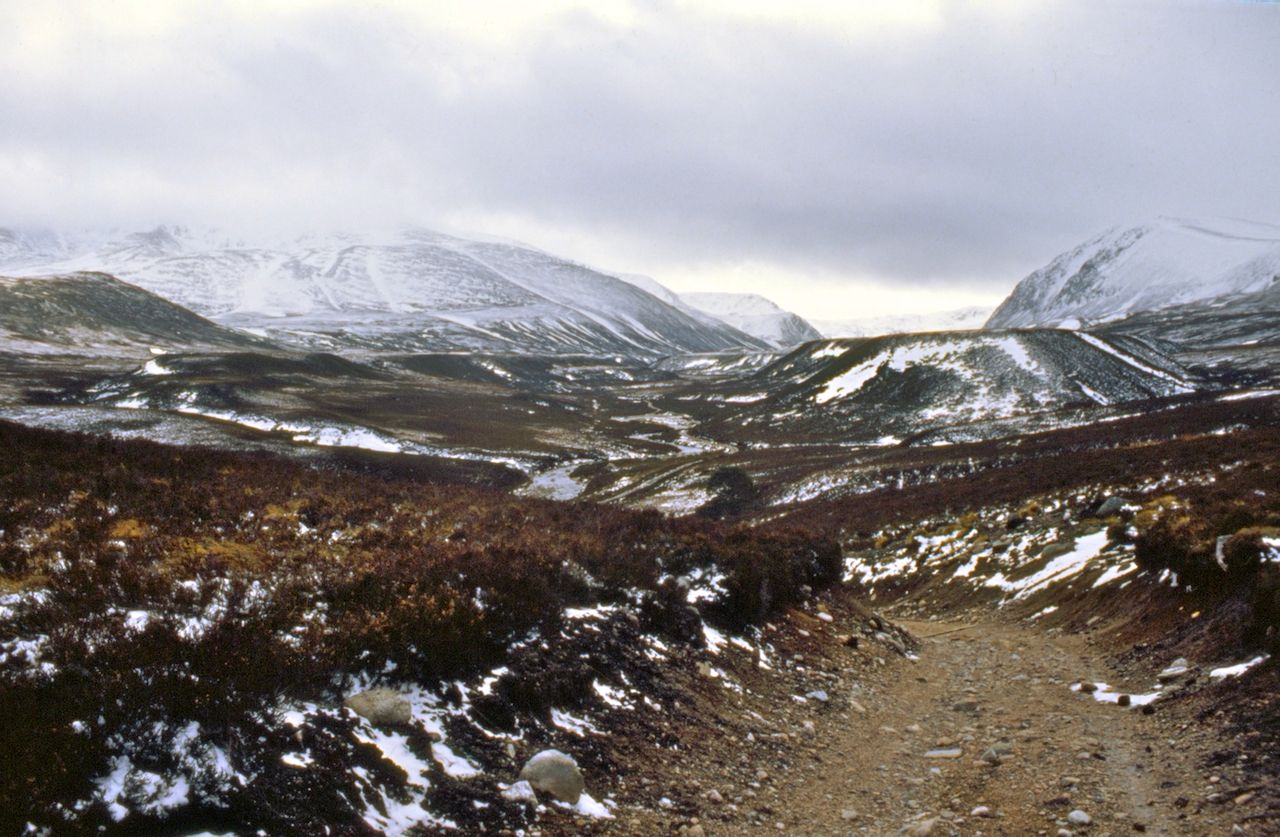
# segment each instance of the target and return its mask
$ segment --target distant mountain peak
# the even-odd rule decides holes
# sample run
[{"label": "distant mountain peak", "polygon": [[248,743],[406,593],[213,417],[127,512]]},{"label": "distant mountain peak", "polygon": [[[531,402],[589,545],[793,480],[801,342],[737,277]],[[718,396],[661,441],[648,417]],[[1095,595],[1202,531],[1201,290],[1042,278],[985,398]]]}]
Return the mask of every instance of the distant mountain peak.
[{"label": "distant mountain peak", "polygon": [[717,292],[692,292],[681,295],[685,300],[696,307],[713,310],[733,311],[745,315],[775,315],[787,312],[775,303],[762,295],[751,293]]},{"label": "distant mountain peak", "polygon": [[827,338],[866,337],[944,331],[954,332],[980,329],[992,313],[989,307],[971,306],[944,311],[919,313],[913,312],[845,320],[817,320],[811,321]]},{"label": "distant mountain peak", "polygon": [[763,341],[776,348],[787,348],[809,341],[822,339],[823,335],[807,321],[792,312],[786,311],[770,300],[760,295],[751,293],[707,292],[696,292],[679,295],[685,303]]},{"label": "distant mountain peak", "polygon": [[1162,217],[1140,226],[1113,228],[1056,257],[1049,264],[1024,278],[985,324],[987,328],[1034,327],[1078,327],[1111,321],[1137,313],[1217,298],[1258,292],[1280,274],[1280,226],[1236,219],[1197,219]]}]

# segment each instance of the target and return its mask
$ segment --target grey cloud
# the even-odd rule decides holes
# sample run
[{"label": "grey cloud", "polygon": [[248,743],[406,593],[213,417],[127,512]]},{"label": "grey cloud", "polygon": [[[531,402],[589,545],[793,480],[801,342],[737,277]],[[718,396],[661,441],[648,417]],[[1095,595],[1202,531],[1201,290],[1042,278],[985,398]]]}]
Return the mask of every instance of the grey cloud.
[{"label": "grey cloud", "polygon": [[8,222],[62,223],[145,222],[172,218],[232,225],[244,217],[347,226],[427,221],[459,211],[532,218],[612,242],[620,261],[650,265],[761,261],[827,276],[873,276],[904,284],[974,283],[996,288],[1099,229],[1160,214],[1233,215],[1280,222],[1280,8],[1253,3],[1055,3],[1010,23],[955,5],[938,31],[852,40],[832,31],[700,20],[657,5],[635,29],[621,30],[578,14],[491,51],[417,26],[408,18],[358,7],[311,13],[278,30],[238,22],[193,26],[134,67],[126,55],[61,76],[35,77],[0,89],[0,214]]}]

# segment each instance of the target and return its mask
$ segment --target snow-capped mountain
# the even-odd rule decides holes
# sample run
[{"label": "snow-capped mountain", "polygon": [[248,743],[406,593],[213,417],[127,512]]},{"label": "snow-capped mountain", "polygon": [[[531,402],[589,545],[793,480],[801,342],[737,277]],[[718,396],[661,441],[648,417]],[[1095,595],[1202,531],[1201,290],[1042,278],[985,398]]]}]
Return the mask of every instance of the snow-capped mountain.
[{"label": "snow-capped mountain", "polygon": [[786,348],[812,340],[821,339],[823,335],[804,319],[781,308],[767,298],[754,294],[721,293],[717,292],[682,293],[679,298],[687,304],[763,341],[776,348]]},{"label": "snow-capped mountain", "polygon": [[1043,327],[1078,327],[1115,320],[1132,314],[1264,290],[1280,275],[1280,226],[1237,220],[1195,220],[1162,218],[1148,225],[1110,230],[1061,255],[1021,281],[987,321],[986,328]]},{"label": "snow-capped mountain", "polygon": [[982,328],[992,311],[987,307],[966,307],[945,311],[922,313],[910,313],[844,320],[813,320],[809,321],[827,338],[862,337],[941,331],[962,331]]},{"label": "snow-capped mountain", "polygon": [[49,230],[25,230],[0,228],[0,264],[11,268],[32,264],[49,263],[67,258],[75,248],[59,235]]},{"label": "snow-capped mountain", "polygon": [[150,231],[113,237],[0,232],[0,270],[25,275],[86,270],[105,271],[218,321],[314,348],[333,349],[344,347],[392,351],[467,350],[618,353],[648,355],[761,347],[757,341],[714,321],[694,317],[628,283],[530,247],[505,243],[469,240],[420,229],[381,235],[311,235],[284,242],[251,242],[220,233],[161,226]]}]

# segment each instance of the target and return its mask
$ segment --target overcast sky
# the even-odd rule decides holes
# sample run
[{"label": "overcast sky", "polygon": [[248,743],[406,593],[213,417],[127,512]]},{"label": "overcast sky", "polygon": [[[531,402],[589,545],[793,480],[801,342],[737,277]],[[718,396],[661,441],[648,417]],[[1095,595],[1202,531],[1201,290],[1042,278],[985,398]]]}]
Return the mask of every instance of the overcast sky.
[{"label": "overcast sky", "polygon": [[998,302],[1018,279],[1059,252],[1108,227],[1163,215],[1230,216],[1280,223],[1280,5],[1269,2],[1088,1],[963,3],[940,0],[731,0],[440,2],[44,2],[0,1],[0,225],[144,226],[167,221],[236,229],[368,228],[412,224],[514,237],[600,267],[651,275],[679,290],[759,291],[806,316],[832,318]]}]

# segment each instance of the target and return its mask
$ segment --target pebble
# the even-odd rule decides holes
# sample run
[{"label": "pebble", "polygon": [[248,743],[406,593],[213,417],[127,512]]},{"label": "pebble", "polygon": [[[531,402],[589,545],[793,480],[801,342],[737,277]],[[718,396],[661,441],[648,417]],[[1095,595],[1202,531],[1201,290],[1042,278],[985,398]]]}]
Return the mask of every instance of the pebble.
[{"label": "pebble", "polygon": [[501,791],[501,797],[509,801],[520,802],[526,802],[537,805],[537,798],[536,793],[531,785],[527,781],[521,780],[514,783]]},{"label": "pebble", "polygon": [[1184,658],[1178,658],[1165,669],[1157,674],[1157,681],[1163,683],[1169,682],[1175,680],[1188,673],[1191,664]]},{"label": "pebble", "polygon": [[705,794],[705,798],[710,802],[717,805],[722,804],[724,801],[723,795],[716,789],[711,789]]},{"label": "pebble", "polygon": [[1070,812],[1067,817],[1068,822],[1074,825],[1081,826],[1086,826],[1092,824],[1092,819],[1089,814],[1079,809],[1075,809]]},{"label": "pebble", "polygon": [[988,806],[980,805],[973,808],[970,812],[970,817],[975,817],[988,818],[993,816],[991,809]]}]

